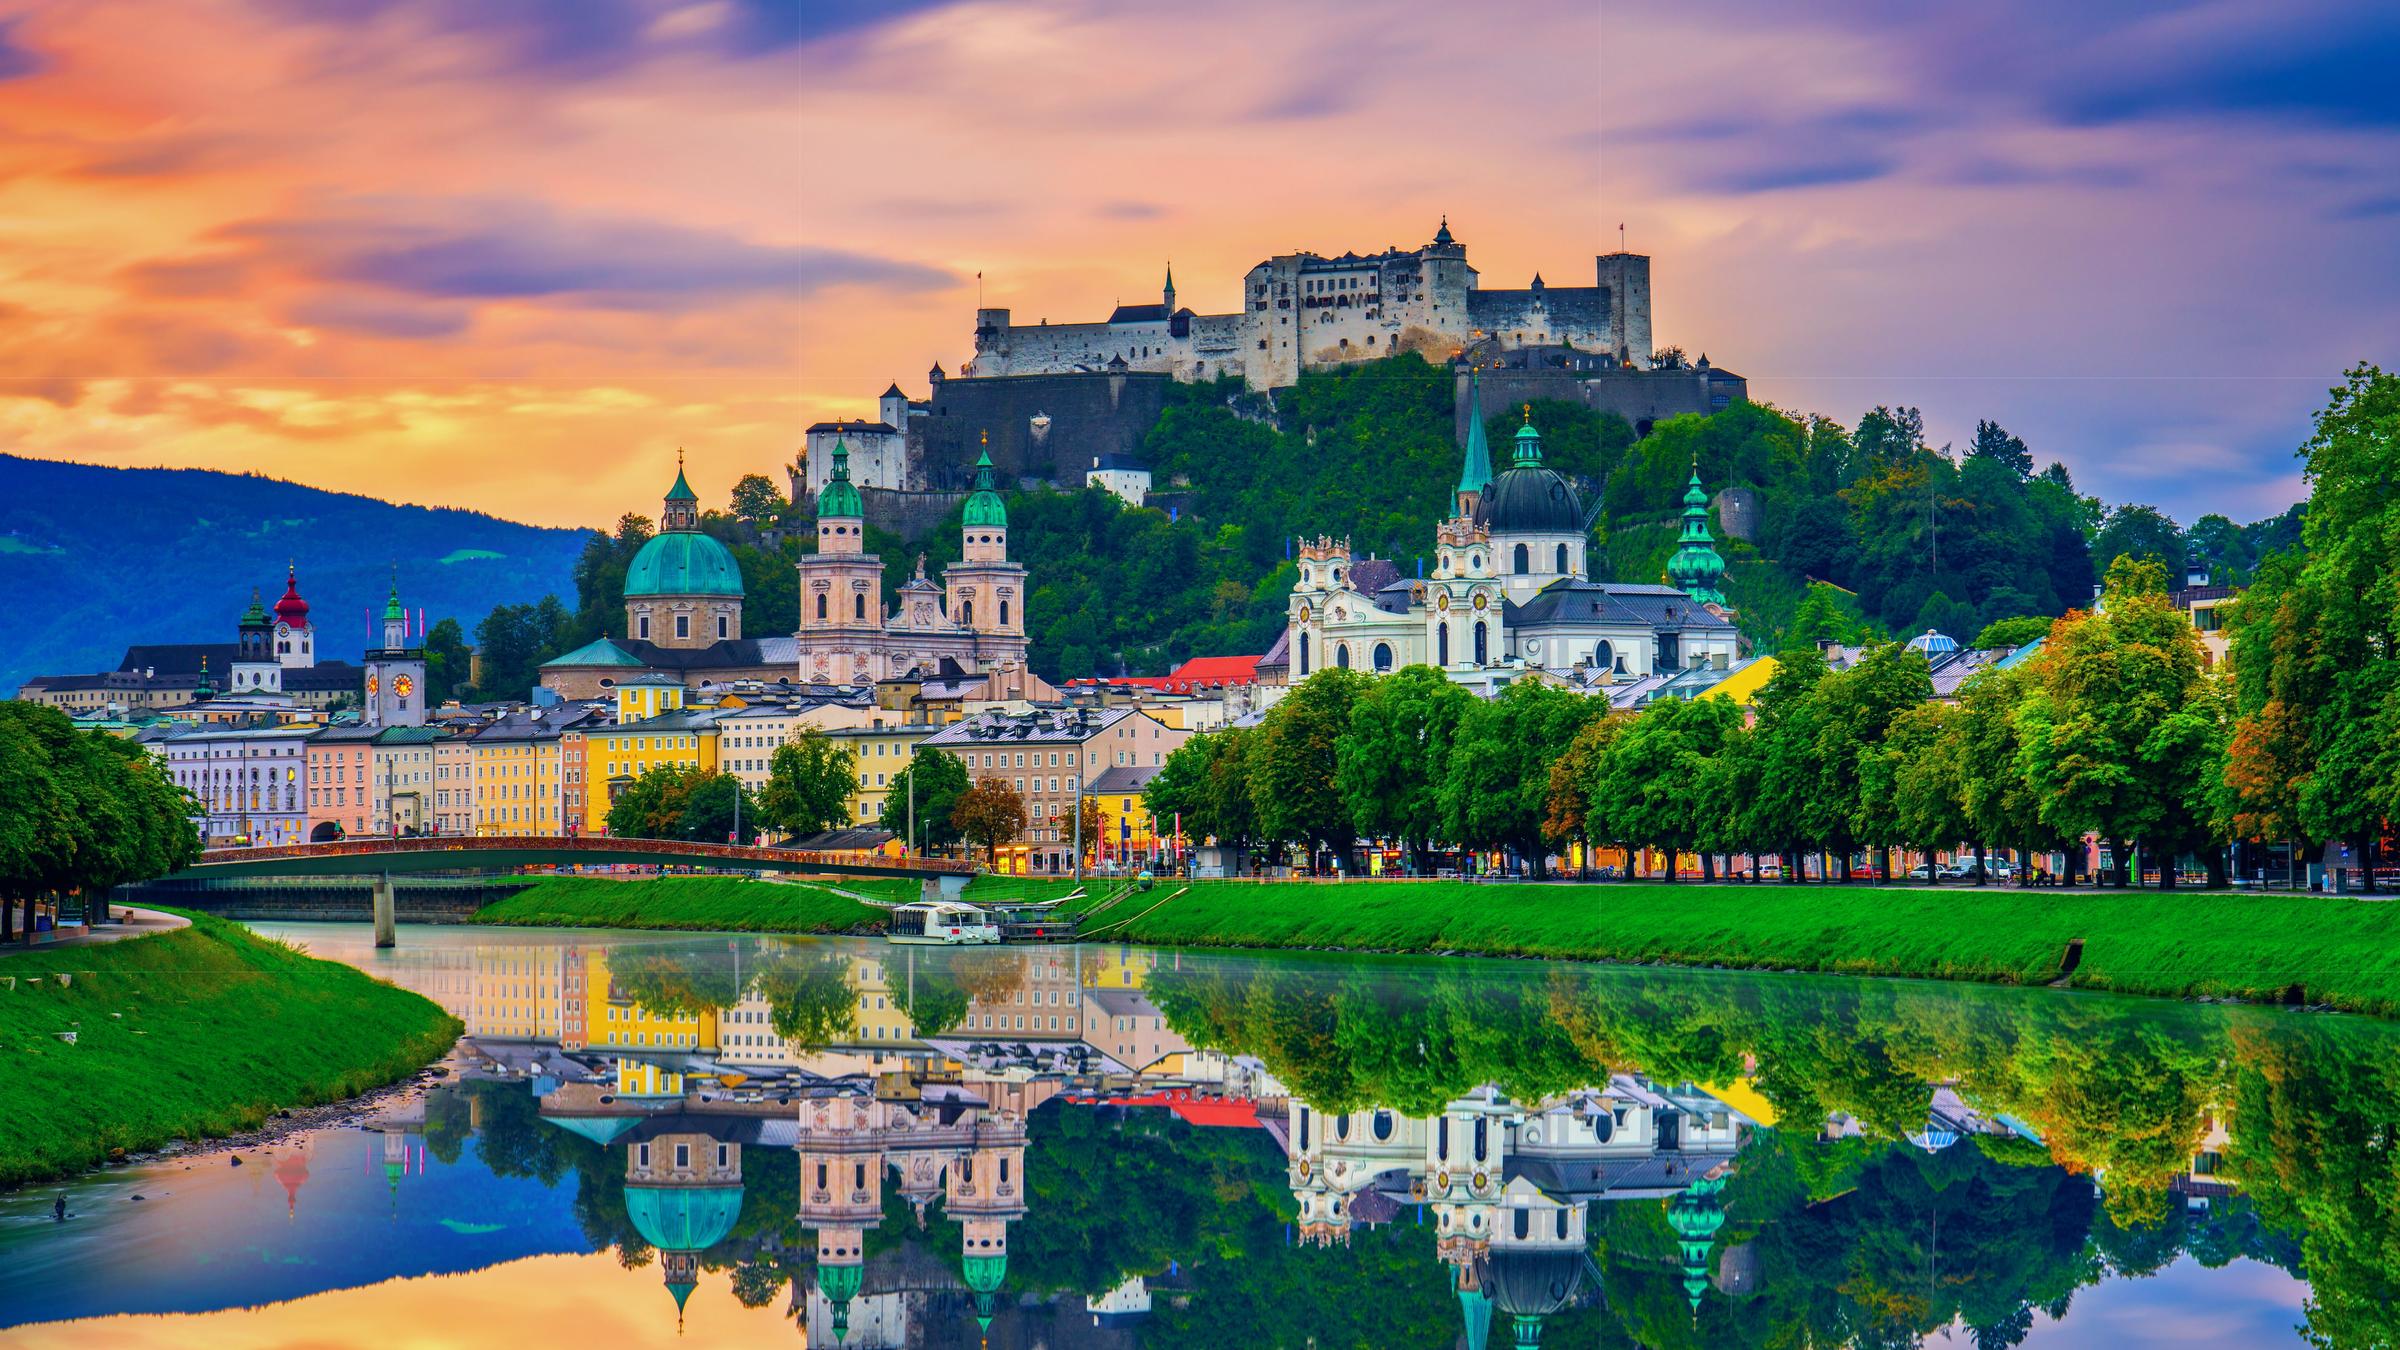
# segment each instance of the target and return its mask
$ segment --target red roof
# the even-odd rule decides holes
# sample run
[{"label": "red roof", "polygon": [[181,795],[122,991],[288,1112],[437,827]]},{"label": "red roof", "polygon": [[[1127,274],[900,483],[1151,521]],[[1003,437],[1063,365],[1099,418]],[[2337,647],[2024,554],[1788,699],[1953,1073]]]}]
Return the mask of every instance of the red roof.
[{"label": "red roof", "polygon": [[293,627],[304,626],[309,612],[309,605],[297,592],[296,573],[295,569],[287,574],[287,591],[274,605],[274,611],[280,620]]},{"label": "red roof", "polygon": [[1213,684],[1244,685],[1257,683],[1261,655],[1238,656],[1196,657],[1188,660],[1171,673],[1169,679],[1187,684]]},{"label": "red roof", "polygon": [[1187,1089],[1167,1089],[1137,1097],[1069,1097],[1070,1102],[1080,1105],[1164,1106],[1195,1127],[1264,1128],[1256,1113],[1256,1102],[1245,1099],[1197,1096]]}]

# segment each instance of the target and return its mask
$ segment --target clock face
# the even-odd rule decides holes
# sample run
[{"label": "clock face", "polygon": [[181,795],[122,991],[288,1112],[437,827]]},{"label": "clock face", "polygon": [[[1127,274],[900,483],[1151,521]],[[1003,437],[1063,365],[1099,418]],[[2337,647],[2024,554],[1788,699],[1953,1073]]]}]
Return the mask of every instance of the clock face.
[{"label": "clock face", "polygon": [[380,680],[376,674],[370,673],[366,678],[365,687],[367,695],[371,698],[378,694],[380,690]]},{"label": "clock face", "polygon": [[414,681],[408,674],[401,674],[394,677],[392,684],[392,691],[396,697],[404,699],[408,698],[414,690]]},{"label": "clock face", "polygon": [[276,626],[277,635],[287,637],[291,634],[291,629],[288,623],[279,623]]},{"label": "clock face", "polygon": [[1473,597],[1473,605],[1475,609],[1482,610],[1488,608],[1489,600],[1487,594],[1479,593]]}]

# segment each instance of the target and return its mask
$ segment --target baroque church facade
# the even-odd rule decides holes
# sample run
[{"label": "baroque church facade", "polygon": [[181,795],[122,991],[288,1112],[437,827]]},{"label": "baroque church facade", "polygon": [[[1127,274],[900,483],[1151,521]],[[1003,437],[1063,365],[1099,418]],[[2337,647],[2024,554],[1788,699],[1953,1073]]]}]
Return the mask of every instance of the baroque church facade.
[{"label": "baroque church facade", "polygon": [[1023,668],[1026,660],[1024,569],[1007,558],[1007,513],[986,455],[964,509],[963,558],[945,570],[940,585],[926,577],[922,558],[894,607],[885,605],[882,559],[865,551],[863,503],[849,475],[847,450],[837,447],[833,475],[817,496],[817,551],[797,562],[800,619],[794,634],[755,638],[743,635],[744,579],[730,550],[700,529],[699,502],[681,470],[663,503],[659,533],[644,543],[629,565],[624,592],[626,637],[603,637],[543,664],[541,685],[569,699],[590,698],[631,675],[664,674],[691,685],[738,680],[863,683],[941,670],[945,661],[972,674]]},{"label": "baroque church facade", "polygon": [[1404,579],[1388,561],[1354,558],[1349,543],[1321,537],[1303,545],[1284,638],[1262,669],[1279,662],[1291,683],[1327,666],[1386,672],[1411,664],[1431,665],[1463,683],[1479,682],[1495,672],[1540,669],[1590,684],[1701,665],[1727,665],[1738,656],[1737,632],[1715,587],[1724,570],[1707,532],[1705,496],[1694,476],[1697,518],[1688,495],[1683,543],[1669,569],[1675,586],[1601,582],[1588,579],[1589,527],[1597,511],[1564,476],[1544,464],[1540,434],[1528,419],[1515,436],[1510,467],[1494,474],[1478,389],[1472,389],[1473,415],[1452,514],[1439,525],[1431,575]]}]

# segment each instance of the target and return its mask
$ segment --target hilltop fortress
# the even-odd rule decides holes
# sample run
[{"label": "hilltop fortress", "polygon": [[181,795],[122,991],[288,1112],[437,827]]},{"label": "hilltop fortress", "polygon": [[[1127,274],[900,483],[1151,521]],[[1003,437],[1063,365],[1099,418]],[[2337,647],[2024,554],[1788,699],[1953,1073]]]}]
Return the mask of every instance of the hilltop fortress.
[{"label": "hilltop fortress", "polygon": [[[1653,359],[1650,257],[1621,251],[1597,256],[1594,286],[1552,287],[1537,273],[1524,289],[1486,289],[1444,220],[1429,245],[1331,257],[1302,252],[1272,257],[1247,271],[1241,311],[1205,316],[1178,305],[1171,266],[1156,304],[1120,305],[1102,322],[1016,325],[1008,308],[977,309],[973,356],[955,377],[936,364],[927,375],[928,396],[914,399],[894,383],[879,396],[875,416],[808,426],[804,453],[788,469],[795,501],[815,496],[832,479],[837,449],[844,451],[869,522],[910,539],[943,518],[972,488],[985,450],[1000,485],[1104,486],[1138,502],[1147,480],[1140,446],[1166,404],[1169,383],[1237,378],[1259,393],[1297,384],[1302,373],[1411,352],[1456,371],[1459,441],[1466,442],[1469,377],[1478,374],[1491,407],[1552,398],[1620,414],[1642,435],[1661,417],[1718,410],[1747,398],[1744,380],[1701,359],[1695,367]],[[1258,416],[1273,417],[1272,406],[1259,396]]]},{"label": "hilltop fortress", "polygon": [[1550,287],[1537,273],[1525,290],[1486,289],[1444,220],[1428,246],[1331,257],[1305,252],[1275,256],[1252,267],[1244,278],[1244,308],[1231,314],[1200,315],[1178,305],[1171,266],[1158,304],[1119,305],[1105,322],[1017,326],[1007,308],[978,309],[972,360],[962,374],[978,377],[1116,371],[1157,372],[1188,381],[1238,375],[1256,390],[1295,385],[1301,371],[1411,351],[1439,363],[1484,340],[1510,347],[1569,346],[1626,368],[1647,368],[1651,357],[1650,258],[1625,252],[1599,255],[1592,287]]}]

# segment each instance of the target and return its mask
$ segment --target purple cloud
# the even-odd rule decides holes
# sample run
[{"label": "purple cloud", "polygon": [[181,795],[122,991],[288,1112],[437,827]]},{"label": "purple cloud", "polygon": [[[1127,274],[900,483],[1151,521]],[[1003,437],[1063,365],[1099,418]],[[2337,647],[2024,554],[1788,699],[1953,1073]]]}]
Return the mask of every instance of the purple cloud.
[{"label": "purple cloud", "polygon": [[17,19],[0,19],[0,79],[20,78],[36,74],[47,67],[45,58],[16,41],[15,32],[22,21]]},{"label": "purple cloud", "polygon": [[472,311],[464,306],[444,306],[391,301],[368,296],[327,291],[302,298],[290,307],[285,316],[294,324],[316,328],[328,328],[379,337],[410,339],[449,337],[464,331],[472,323]]}]

